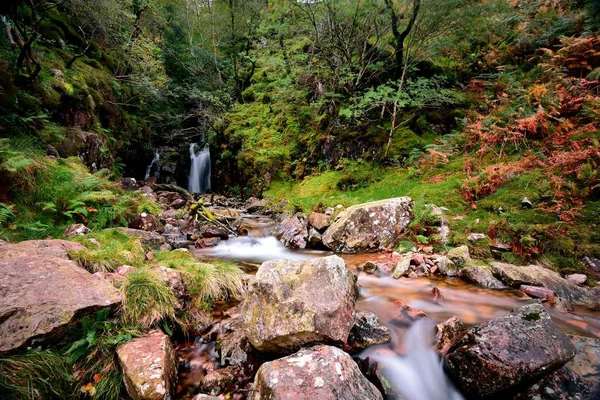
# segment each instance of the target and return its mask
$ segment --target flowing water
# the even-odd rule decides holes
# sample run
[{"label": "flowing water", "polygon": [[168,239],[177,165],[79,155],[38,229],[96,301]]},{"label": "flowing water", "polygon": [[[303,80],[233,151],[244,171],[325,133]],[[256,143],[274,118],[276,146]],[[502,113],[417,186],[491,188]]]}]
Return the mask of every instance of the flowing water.
[{"label": "flowing water", "polygon": [[[392,331],[392,341],[386,345],[372,346],[360,355],[379,361],[384,367],[384,371],[390,371],[390,378],[403,397],[409,400],[453,400],[461,398],[444,375],[440,359],[431,348],[427,333],[432,331],[426,323],[409,325],[397,319],[399,301],[426,313],[434,323],[439,323],[455,315],[468,327],[508,314],[513,308],[535,301],[516,290],[492,290],[479,287],[457,278],[434,276],[412,279],[406,278],[394,279],[388,274],[399,259],[397,255],[382,253],[375,254],[341,255],[348,267],[357,273],[360,292],[356,305],[356,310],[373,312]],[[265,261],[275,259],[306,259],[331,255],[332,253],[321,251],[293,251],[285,247],[273,237],[267,236],[275,222],[265,217],[244,216],[244,224],[250,235],[221,242],[215,248],[191,250],[196,257],[206,259],[214,258],[235,260],[252,263],[256,266]],[[565,332],[583,336],[600,338],[600,313],[578,308],[575,313],[562,313],[552,309],[547,309],[555,323]],[[371,275],[357,268],[366,261],[375,261],[380,269]]]},{"label": "flowing water", "polygon": [[154,157],[149,165],[147,166],[144,180],[148,179],[150,176],[152,168],[157,161],[159,161],[160,157],[158,151],[156,151]]},{"label": "flowing water", "polygon": [[196,143],[191,143],[189,148],[191,161],[190,172],[188,178],[188,191],[192,193],[198,193],[203,194],[207,192],[207,190],[211,188],[211,164],[209,147],[207,145],[204,149],[197,153],[195,151]]}]

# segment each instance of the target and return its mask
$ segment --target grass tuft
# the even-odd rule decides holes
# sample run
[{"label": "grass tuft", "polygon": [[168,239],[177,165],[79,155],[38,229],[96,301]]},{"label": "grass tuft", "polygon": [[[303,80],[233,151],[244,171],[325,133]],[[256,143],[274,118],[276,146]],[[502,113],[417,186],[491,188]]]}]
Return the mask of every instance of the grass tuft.
[{"label": "grass tuft", "polygon": [[122,318],[124,323],[142,328],[147,329],[162,320],[175,318],[175,309],[176,300],[172,291],[154,272],[146,269],[140,269],[127,275],[127,278],[121,289],[123,297],[123,307]]},{"label": "grass tuft", "polygon": [[130,236],[116,229],[109,229],[98,232],[95,232],[85,236],[75,238],[74,240],[84,245],[86,250],[71,252],[70,255],[81,267],[92,273],[99,272],[111,272],[123,265],[141,266],[145,258],[145,251],[138,238]]},{"label": "grass tuft", "polygon": [[159,252],[155,257],[155,262],[161,265],[177,270],[182,271],[191,296],[199,303],[211,300],[226,298],[227,296],[238,297],[243,291],[243,279],[244,273],[236,264],[231,262],[215,261],[210,264],[200,261],[195,258],[188,252]]},{"label": "grass tuft", "polygon": [[22,399],[39,400],[62,399],[67,398],[70,390],[71,379],[66,358],[56,353],[49,351],[32,350],[19,355],[0,358],[0,398],[18,400]]}]

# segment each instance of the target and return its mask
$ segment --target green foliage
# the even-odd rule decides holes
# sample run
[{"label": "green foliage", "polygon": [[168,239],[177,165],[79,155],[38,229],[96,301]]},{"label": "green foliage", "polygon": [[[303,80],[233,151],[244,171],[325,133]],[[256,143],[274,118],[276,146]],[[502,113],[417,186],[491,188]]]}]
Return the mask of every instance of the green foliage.
[{"label": "green foliage", "polygon": [[76,386],[71,389],[70,398],[79,398],[82,392],[98,398],[110,400],[117,400],[122,398],[122,374],[118,364],[116,351],[119,346],[142,334],[138,330],[120,325],[119,321],[113,318],[109,309],[98,312],[93,318],[87,316],[82,319],[80,327],[71,331],[70,334],[74,341],[65,350],[65,354],[68,358],[69,363],[73,365],[76,379]]},{"label": "green foliage", "polygon": [[243,272],[235,263],[220,261],[211,261],[211,264],[200,261],[195,258],[188,252],[171,251],[173,252],[160,252],[155,255],[155,262],[160,265],[182,271],[187,285],[191,295],[198,303],[214,300],[226,298],[230,296],[237,297],[243,292]]},{"label": "green foliage", "polygon": [[71,376],[65,357],[52,351],[30,350],[22,354],[0,357],[0,397],[4,399],[27,400],[65,399],[70,396]]},{"label": "green foliage", "polygon": [[175,304],[176,300],[172,291],[166,283],[162,281],[155,271],[144,269],[139,269],[126,275],[126,280],[121,287],[121,292],[123,296],[123,307],[122,318],[125,324],[147,329],[159,322],[168,319],[173,320],[175,317]]},{"label": "green foliage", "polygon": [[93,273],[98,272],[111,272],[122,265],[142,266],[145,258],[145,251],[138,238],[130,236],[116,229],[109,229],[104,231],[94,232],[85,236],[73,238],[74,240],[86,246],[86,250],[77,251],[70,254],[73,259],[83,268]]}]

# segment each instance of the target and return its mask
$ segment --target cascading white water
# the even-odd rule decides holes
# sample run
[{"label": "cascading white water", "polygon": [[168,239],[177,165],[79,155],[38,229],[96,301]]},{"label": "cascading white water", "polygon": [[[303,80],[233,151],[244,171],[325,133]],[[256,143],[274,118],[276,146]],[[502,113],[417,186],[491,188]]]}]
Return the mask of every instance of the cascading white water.
[{"label": "cascading white water", "polygon": [[188,180],[188,191],[192,193],[198,193],[202,194],[211,188],[211,167],[209,146],[207,146],[201,151],[196,154],[195,149],[196,143],[190,143],[190,153],[191,165]]},{"label": "cascading white water", "polygon": [[444,373],[442,361],[431,346],[434,326],[433,322],[426,319],[420,319],[411,326],[404,336],[404,345],[407,353],[403,356],[379,355],[376,349],[367,349],[361,356],[367,356],[376,361],[383,366],[383,375],[391,381],[393,390],[399,393],[403,399],[410,400],[463,400],[463,398]]},{"label": "cascading white water", "polygon": [[158,151],[156,151],[154,157],[151,162],[147,167],[145,176],[144,180],[148,179],[150,176],[151,170],[153,166],[160,158]]}]

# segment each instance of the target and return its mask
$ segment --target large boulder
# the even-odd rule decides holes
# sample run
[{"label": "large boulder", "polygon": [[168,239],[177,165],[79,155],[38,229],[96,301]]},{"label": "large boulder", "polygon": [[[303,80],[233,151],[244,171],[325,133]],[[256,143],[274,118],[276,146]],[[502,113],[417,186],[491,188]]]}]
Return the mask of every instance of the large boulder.
[{"label": "large boulder", "polygon": [[491,289],[505,289],[506,287],[501,281],[495,278],[492,272],[488,266],[482,265],[480,266],[476,266],[464,267],[459,270],[458,275],[463,279],[476,284],[479,286]]},{"label": "large boulder", "polygon": [[482,324],[471,329],[446,357],[446,363],[454,380],[468,397],[497,397],[531,385],[550,373],[560,368],[575,355],[575,348],[567,336],[556,327],[542,305],[536,303],[517,308],[510,314]]},{"label": "large boulder", "polygon": [[247,296],[242,308],[243,327],[247,337],[254,347],[261,351],[282,353],[294,351],[306,344],[321,342],[341,345],[346,342],[355,320],[354,307],[357,295],[356,275],[346,268],[344,261],[338,255],[303,261],[275,260],[263,263],[250,283]]},{"label": "large boulder", "polygon": [[337,348],[323,345],[303,349],[292,355],[262,365],[259,369],[249,399],[254,400],[311,400],[315,399],[324,400],[353,400],[357,399],[366,400],[383,399],[382,394],[361,373],[357,365],[348,354]]},{"label": "large boulder", "polygon": [[302,249],[306,248],[308,241],[308,222],[306,216],[301,213],[297,213],[291,217],[286,219],[278,226],[273,230],[272,234],[287,247],[291,248]]},{"label": "large boulder", "polygon": [[120,366],[123,372],[123,378],[127,392],[133,400],[167,400],[172,399],[175,393],[175,382],[177,373],[175,355],[168,336],[160,331],[152,331],[145,336],[134,340],[120,347],[117,351]]},{"label": "large boulder", "polygon": [[68,329],[80,321],[84,316],[92,314],[107,307],[117,308],[121,301],[119,293],[109,282],[86,271],[69,258],[68,252],[84,250],[83,245],[61,240],[34,240],[0,246],[0,354],[30,346],[46,345],[61,340]]},{"label": "large boulder", "polygon": [[396,198],[355,205],[341,212],[333,223],[323,234],[323,244],[332,250],[339,253],[373,252],[393,246],[397,243],[400,235],[409,224],[411,220],[413,203],[409,197]]},{"label": "large boulder", "polygon": [[491,273],[506,285],[514,288],[518,288],[522,285],[540,286],[552,290],[558,297],[576,305],[581,305],[593,308],[600,308],[600,297],[594,291],[571,282],[564,278],[558,273],[538,265],[518,266],[510,264],[498,262],[493,262],[490,266]]}]

